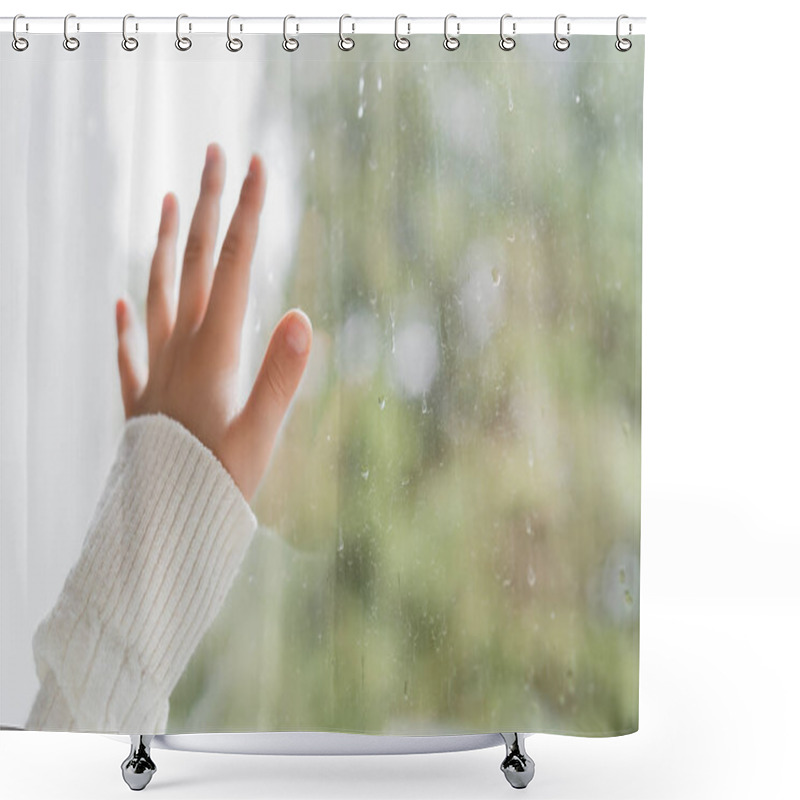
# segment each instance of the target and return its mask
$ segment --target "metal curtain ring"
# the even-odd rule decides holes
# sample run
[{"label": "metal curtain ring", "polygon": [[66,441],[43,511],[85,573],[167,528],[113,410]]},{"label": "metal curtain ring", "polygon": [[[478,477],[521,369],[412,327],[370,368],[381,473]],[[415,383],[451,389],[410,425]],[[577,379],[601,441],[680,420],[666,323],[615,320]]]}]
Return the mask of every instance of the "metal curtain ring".
[{"label": "metal curtain ring", "polygon": [[[339,24],[339,39],[338,46],[343,51],[349,51],[354,48],[355,42],[353,38],[344,36],[343,29],[343,23],[345,19],[353,19],[349,14],[345,14],[340,17]],[[352,25],[352,30],[354,33],[355,27],[354,22]]]},{"label": "metal curtain ring", "polygon": [[[500,20],[500,40],[499,45],[502,50],[509,51],[513,49],[516,43],[515,38],[504,33],[504,23],[507,18],[512,18],[512,14],[503,14]],[[512,33],[516,33],[516,24],[512,22]]]},{"label": "metal curtain ring", "polygon": [[136,38],[128,36],[126,27],[128,18],[134,18],[134,15],[130,14],[126,14],[123,18],[122,27],[122,40],[121,45],[123,49],[130,52],[136,50],[138,47],[139,43]]},{"label": "metal curtain ring", "polygon": [[[628,15],[621,15],[617,18],[616,27],[616,37],[615,48],[621,52],[626,52],[631,49],[632,43],[630,39],[620,37],[620,21],[623,19],[629,19]],[[628,22],[629,36],[632,31],[632,25]]]},{"label": "metal curtain ring", "polygon": [[[299,41],[295,38],[289,37],[287,31],[288,20],[297,18],[292,15],[288,15],[284,18],[283,29],[283,34],[284,40],[282,44],[283,49],[288,52],[292,52],[298,49],[299,45]],[[296,27],[299,31],[299,26]]]},{"label": "metal curtain ring", "polygon": [[231,21],[234,19],[239,19],[238,15],[229,15],[227,22],[227,35],[226,48],[231,52],[237,52],[241,50],[243,46],[243,43],[241,39],[231,37]]},{"label": "metal curtain ring", "polygon": [[12,29],[12,46],[16,51],[21,52],[27,49],[29,45],[28,39],[21,37],[17,34],[17,20],[21,18],[25,18],[23,14],[18,14],[13,18]]},{"label": "metal curtain ring", "polygon": [[[451,36],[448,32],[448,23],[450,19],[457,18],[455,14],[449,14],[445,16],[444,25],[444,34],[443,47],[449,51],[455,51],[460,45],[460,40],[455,36]],[[457,21],[456,29],[458,34],[460,31],[460,23]]]},{"label": "metal curtain ring", "polygon": [[[409,38],[399,36],[399,23],[400,19],[407,19],[407,15],[401,14],[395,17],[395,31],[394,29],[395,36],[394,47],[399,51],[404,51],[408,49],[411,43]],[[407,33],[410,34],[410,23],[407,23]]]},{"label": "metal curtain ring", "polygon": [[75,14],[70,13],[65,16],[64,21],[64,38],[63,45],[66,50],[73,51],[77,49],[80,45],[80,41],[75,37],[68,36],[68,22],[69,18],[76,18]]},{"label": "metal curtain ring", "polygon": [[[180,35],[180,20],[183,18],[188,18],[187,14],[183,13],[178,15],[176,19],[176,40],[175,44],[176,48],[182,51],[186,51],[192,47],[192,40],[188,37]],[[191,23],[188,28],[191,32]]]},{"label": "metal curtain ring", "polygon": [[[568,49],[570,45],[569,39],[559,36],[558,29],[558,21],[563,18],[567,18],[565,14],[560,14],[555,17],[554,30],[555,37],[554,46],[555,49],[562,52]],[[567,26],[567,33],[569,36],[570,30],[570,24],[568,21]]]}]

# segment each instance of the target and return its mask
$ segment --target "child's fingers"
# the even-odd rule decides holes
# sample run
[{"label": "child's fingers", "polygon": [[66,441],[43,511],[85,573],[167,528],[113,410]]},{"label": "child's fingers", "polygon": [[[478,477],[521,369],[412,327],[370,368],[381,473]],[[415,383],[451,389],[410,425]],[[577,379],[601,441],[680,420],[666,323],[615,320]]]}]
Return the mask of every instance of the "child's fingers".
[{"label": "child's fingers", "polygon": [[220,199],[225,177],[225,164],[223,152],[218,144],[212,142],[207,149],[207,157],[202,176],[200,193],[189,231],[185,252],[181,279],[176,322],[176,328],[186,332],[194,330],[201,322],[206,309],[213,271],[213,256],[219,223]]},{"label": "child's fingers", "polygon": [[269,459],[275,438],[291,401],[298,387],[309,358],[313,333],[310,321],[304,312],[299,309],[292,309],[284,315],[272,334],[266,353],[249,398],[236,421],[237,434],[250,451],[248,459],[256,486]]},{"label": "child's fingers", "polygon": [[255,154],[250,161],[250,168],[241,188],[239,200],[221,248],[219,262],[215,272],[206,314],[202,326],[206,329],[213,340],[222,342],[226,354],[234,362],[238,361],[242,325],[247,307],[250,270],[258,233],[260,214],[264,203],[266,184],[265,171],[260,158]]},{"label": "child's fingers", "polygon": [[132,416],[135,404],[143,389],[144,381],[134,355],[134,333],[132,313],[130,308],[124,300],[120,299],[116,305],[116,319],[118,343],[118,365],[120,377],[121,391],[126,420]]},{"label": "child's fingers", "polygon": [[147,324],[149,363],[153,365],[158,354],[171,333],[175,316],[174,301],[175,252],[178,228],[177,199],[172,192],[166,194],[163,200],[161,218],[156,249],[153,258],[150,273],[147,301]]}]

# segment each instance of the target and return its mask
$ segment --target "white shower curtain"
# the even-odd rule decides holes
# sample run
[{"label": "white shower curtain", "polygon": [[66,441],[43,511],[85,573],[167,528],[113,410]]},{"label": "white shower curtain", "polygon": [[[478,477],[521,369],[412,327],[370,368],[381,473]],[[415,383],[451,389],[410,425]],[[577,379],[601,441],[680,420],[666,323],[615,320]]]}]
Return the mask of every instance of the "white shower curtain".
[{"label": "white shower curtain", "polygon": [[246,35],[240,52],[228,52],[223,34],[196,36],[187,52],[176,50],[174,34],[147,34],[133,53],[121,49],[119,34],[86,33],[74,53],[64,49],[61,35],[37,35],[24,53],[2,47],[0,82],[0,382],[2,617],[2,724],[24,727],[40,685],[32,642],[37,627],[53,608],[81,551],[126,426],[119,386],[114,310],[117,297],[127,297],[142,327],[162,199],[171,190],[180,202],[177,260],[181,263],[207,145],[220,143],[228,166],[216,245],[217,256],[253,152],[262,156],[268,179],[243,328],[239,396],[247,398],[275,324],[290,307],[302,307],[315,328],[311,357],[251,507],[259,525],[228,593],[171,693],[167,731],[336,730],[363,733],[472,733],[511,730],[614,736],[638,727],[638,678],[642,110],[644,36],[626,53],[614,48],[614,36],[577,36],[563,53],[548,35],[521,36],[507,53],[492,36],[468,36],[450,53],[439,36],[417,35],[405,53],[394,49],[391,36],[361,35],[349,53],[336,48],[336,36],[303,36],[295,53],[282,49],[280,35]]}]

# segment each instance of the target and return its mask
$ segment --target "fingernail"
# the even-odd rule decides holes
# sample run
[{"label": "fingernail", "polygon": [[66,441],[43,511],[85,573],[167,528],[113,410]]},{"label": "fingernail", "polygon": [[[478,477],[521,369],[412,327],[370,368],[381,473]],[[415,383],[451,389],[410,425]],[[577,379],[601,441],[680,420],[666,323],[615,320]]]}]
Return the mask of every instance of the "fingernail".
[{"label": "fingernail", "polygon": [[248,173],[247,177],[252,177],[255,172],[256,157],[255,153],[251,158],[249,165]]},{"label": "fingernail", "polygon": [[300,313],[307,320],[307,316],[300,309],[295,309],[298,314],[292,316],[286,326],[285,337],[286,342],[289,347],[295,354],[300,355],[304,354],[307,350],[309,345],[310,339],[308,328],[298,316]]},{"label": "fingernail", "polygon": [[207,146],[205,165],[207,168],[211,164],[214,159],[215,155],[215,149],[212,143]]}]

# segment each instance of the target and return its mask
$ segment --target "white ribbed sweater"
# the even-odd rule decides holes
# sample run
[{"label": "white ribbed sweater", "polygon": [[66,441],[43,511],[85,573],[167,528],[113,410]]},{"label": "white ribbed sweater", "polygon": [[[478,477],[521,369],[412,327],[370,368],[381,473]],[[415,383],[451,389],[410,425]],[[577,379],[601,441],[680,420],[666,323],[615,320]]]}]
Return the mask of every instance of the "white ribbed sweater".
[{"label": "white ribbed sweater", "polygon": [[29,729],[134,734],[165,734],[171,693],[198,644],[221,607],[255,532],[256,519],[233,479],[211,451],[178,422],[159,414],[136,417],[126,423],[119,449],[78,558],[51,613],[39,624],[32,640],[40,687],[25,727]]}]

